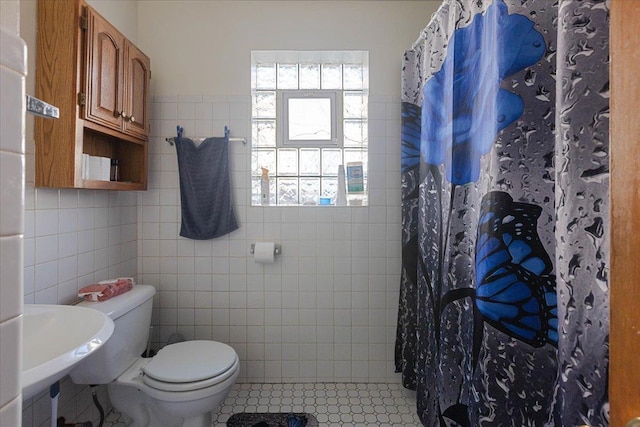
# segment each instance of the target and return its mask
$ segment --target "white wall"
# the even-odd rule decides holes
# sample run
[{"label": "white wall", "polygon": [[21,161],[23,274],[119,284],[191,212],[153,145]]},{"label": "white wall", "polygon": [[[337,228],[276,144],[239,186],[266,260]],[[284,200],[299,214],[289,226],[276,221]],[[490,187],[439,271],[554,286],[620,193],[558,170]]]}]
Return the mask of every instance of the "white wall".
[{"label": "white wall", "polygon": [[[145,1],[139,3],[139,45],[151,57],[153,101],[149,191],[140,195],[138,253],[140,281],[158,286],[154,314],[154,343],[162,346],[175,331],[190,339],[213,339],[230,343],[241,355],[241,381],[339,381],[378,382],[395,381],[393,355],[400,275],[400,70],[403,51],[409,48],[439,3],[392,1],[264,1],[256,2],[234,1]],[[369,157],[370,206],[349,208],[291,207],[251,207],[249,201],[249,147],[235,142],[230,147],[233,192],[240,229],[223,238],[201,242],[178,237],[180,222],[179,193],[175,149],[164,141],[180,123],[189,136],[221,135],[224,125],[229,125],[233,136],[250,137],[250,53],[251,49],[368,50],[370,54]],[[280,242],[284,252],[274,265],[257,265],[248,254],[251,243],[263,240]]]},{"label": "white wall", "polygon": [[99,13],[112,24],[131,41],[136,45],[138,41],[138,0],[87,0],[87,3],[93,7]]},{"label": "white wall", "polygon": [[19,35],[19,16],[20,0],[0,0],[0,27],[14,35]]},{"label": "white wall", "polygon": [[370,63],[370,84],[373,94],[397,96],[400,92],[400,70],[403,51],[409,48],[442,1],[182,1],[147,0],[139,2],[139,45],[152,60],[152,86],[154,95],[220,95],[248,95],[250,88],[250,50],[368,50]]}]

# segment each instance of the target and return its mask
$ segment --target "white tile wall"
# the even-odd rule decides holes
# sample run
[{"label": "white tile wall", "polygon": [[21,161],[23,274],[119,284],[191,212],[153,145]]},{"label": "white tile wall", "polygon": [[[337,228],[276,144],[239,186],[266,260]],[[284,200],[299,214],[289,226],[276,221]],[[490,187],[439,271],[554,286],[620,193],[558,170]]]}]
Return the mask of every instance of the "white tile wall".
[{"label": "white tile wall", "polygon": [[[97,281],[120,276],[135,276],[137,272],[136,246],[137,240],[136,194],[131,192],[117,192],[82,190],[35,189],[32,182],[27,182],[25,221],[25,286],[24,303],[42,303],[65,304],[75,300],[78,288]],[[28,162],[33,158],[28,155]]]},{"label": "white tile wall", "polygon": [[[194,241],[179,237],[180,220],[179,189],[175,149],[164,140],[174,135],[177,123],[185,127],[185,136],[198,137],[222,135],[225,124],[231,128],[231,136],[250,137],[249,116],[250,98],[239,96],[156,96],[152,104],[152,133],[149,162],[149,190],[138,195],[138,219],[141,231],[138,242],[139,281],[155,285],[158,291],[154,306],[154,346],[164,345],[173,333],[179,332],[189,339],[212,339],[227,342],[235,348],[242,361],[241,380],[250,382],[315,381],[395,382],[393,355],[400,270],[400,104],[398,98],[371,95],[370,100],[370,207],[250,207],[249,173],[250,147],[237,142],[230,143],[230,165],[235,211],[241,228],[226,236],[208,241]],[[271,265],[256,264],[249,254],[250,245],[257,241],[274,241],[282,245],[283,254]]]},{"label": "white tile wall", "polygon": [[[68,304],[76,298],[78,289],[86,285],[110,278],[137,275],[137,193],[85,190],[33,188],[33,176],[27,175],[24,220],[25,224],[24,241],[24,303]],[[62,383],[58,414],[70,422],[95,421],[100,417],[92,401],[90,388],[76,385],[67,378]],[[39,426],[48,421],[51,412],[48,393],[44,391],[38,395],[23,402],[22,421],[23,427]],[[33,143],[27,145],[27,170],[33,163]],[[99,387],[99,399],[106,408],[108,402],[105,387]]]},{"label": "white tile wall", "polygon": [[[24,221],[22,215],[24,204],[24,96],[26,65],[26,46],[23,40],[16,36],[16,31],[8,32],[2,27],[0,34],[0,225],[0,425],[19,425],[19,416],[21,409],[21,388],[18,375],[21,371],[22,319],[22,276],[23,258],[22,254]],[[10,7],[2,6],[0,10],[8,11]]]}]

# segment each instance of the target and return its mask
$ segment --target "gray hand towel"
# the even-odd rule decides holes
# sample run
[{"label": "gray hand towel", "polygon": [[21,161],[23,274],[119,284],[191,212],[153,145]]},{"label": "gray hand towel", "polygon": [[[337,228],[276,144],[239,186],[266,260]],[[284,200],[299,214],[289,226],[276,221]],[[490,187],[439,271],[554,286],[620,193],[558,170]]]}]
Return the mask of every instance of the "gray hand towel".
[{"label": "gray hand towel", "polygon": [[228,137],[213,137],[205,139],[198,147],[190,138],[175,138],[179,172],[182,220],[180,236],[198,240],[212,239],[226,234],[238,228],[232,205],[228,158]]}]

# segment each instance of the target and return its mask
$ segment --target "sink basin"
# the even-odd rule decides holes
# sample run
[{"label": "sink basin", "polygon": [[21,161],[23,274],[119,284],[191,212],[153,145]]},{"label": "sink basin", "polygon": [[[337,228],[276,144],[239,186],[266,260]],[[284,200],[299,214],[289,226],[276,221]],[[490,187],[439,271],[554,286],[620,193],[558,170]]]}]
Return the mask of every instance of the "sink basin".
[{"label": "sink basin", "polygon": [[113,320],[101,312],[93,309],[78,306],[26,304],[24,308],[23,321],[23,340],[22,371],[21,377],[23,398],[28,398],[45,389],[63,377],[79,362],[102,346],[111,335],[114,328]]}]

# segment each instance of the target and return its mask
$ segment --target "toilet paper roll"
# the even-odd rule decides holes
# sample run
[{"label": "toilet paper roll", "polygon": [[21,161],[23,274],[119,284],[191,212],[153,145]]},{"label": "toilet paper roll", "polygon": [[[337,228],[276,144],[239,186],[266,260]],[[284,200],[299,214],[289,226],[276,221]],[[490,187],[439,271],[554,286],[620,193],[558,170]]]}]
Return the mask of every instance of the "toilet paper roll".
[{"label": "toilet paper roll", "polygon": [[257,263],[266,264],[270,264],[274,263],[275,255],[275,242],[256,242],[254,248],[254,261]]}]

